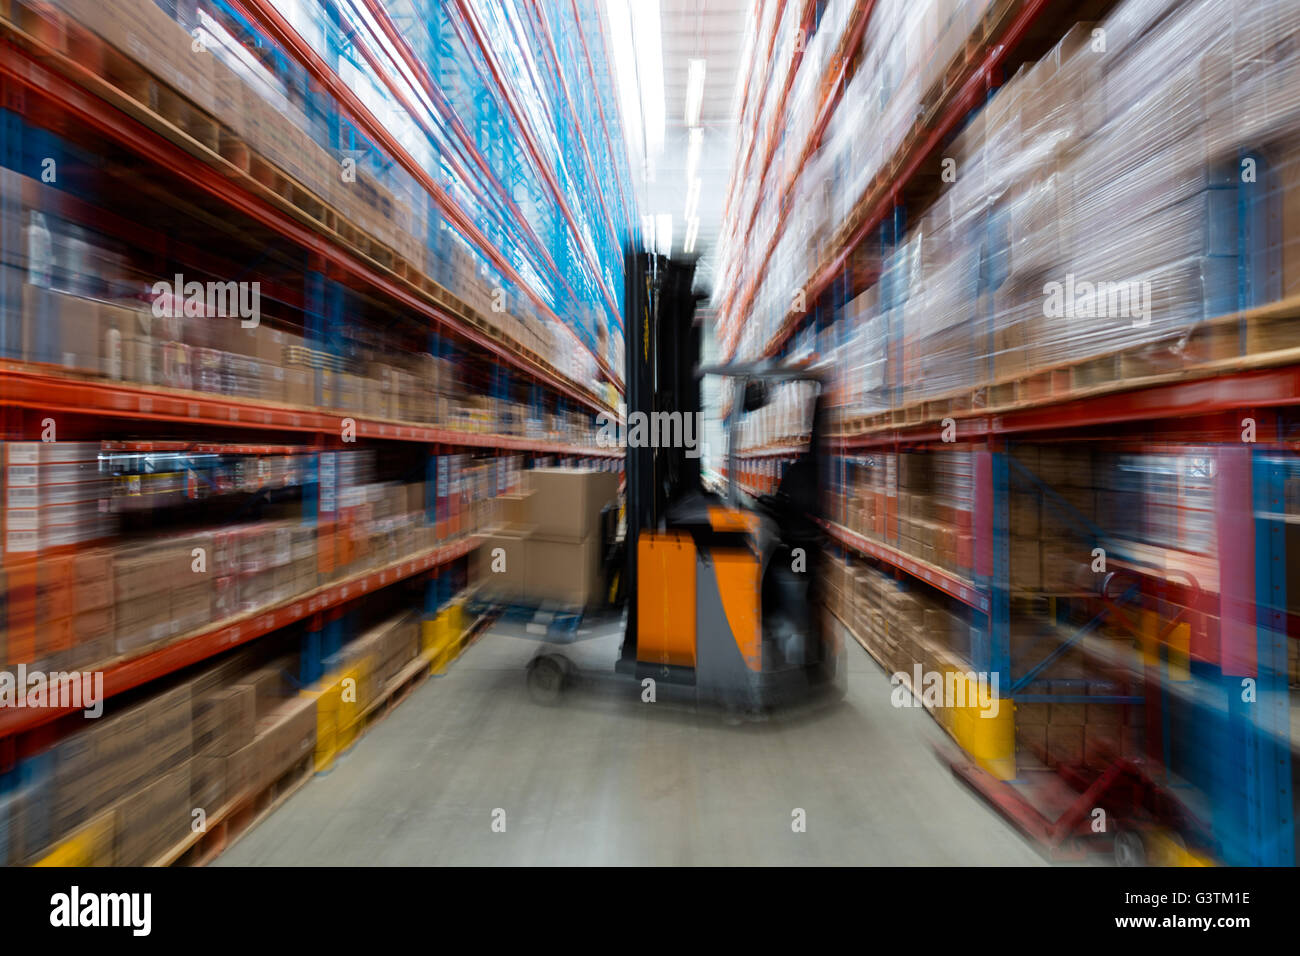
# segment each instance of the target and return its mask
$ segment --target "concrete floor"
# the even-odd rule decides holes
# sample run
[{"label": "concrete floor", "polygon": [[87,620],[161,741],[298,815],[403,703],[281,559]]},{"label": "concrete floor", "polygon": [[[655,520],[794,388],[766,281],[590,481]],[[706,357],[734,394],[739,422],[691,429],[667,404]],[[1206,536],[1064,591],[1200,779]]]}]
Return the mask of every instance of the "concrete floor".
[{"label": "concrete floor", "polygon": [[[443,676],[428,680],[327,772],[315,778],[217,861],[217,865],[572,865],[605,864],[692,865],[846,864],[869,865],[1035,865],[1044,862],[1015,832],[955,780],[930,747],[948,739],[924,711],[891,707],[888,678],[851,639],[848,693],[843,701],[812,713],[732,726],[713,715],[672,703],[642,704],[638,685],[604,681],[570,690],[558,707],[533,704],[525,688],[524,667],[540,646],[516,625],[501,624],[474,644]],[[575,661],[598,672],[610,671],[620,641],[615,627],[562,649]],[[795,807],[806,812],[806,833],[791,832]],[[505,810],[505,832],[492,832],[493,813]]]}]

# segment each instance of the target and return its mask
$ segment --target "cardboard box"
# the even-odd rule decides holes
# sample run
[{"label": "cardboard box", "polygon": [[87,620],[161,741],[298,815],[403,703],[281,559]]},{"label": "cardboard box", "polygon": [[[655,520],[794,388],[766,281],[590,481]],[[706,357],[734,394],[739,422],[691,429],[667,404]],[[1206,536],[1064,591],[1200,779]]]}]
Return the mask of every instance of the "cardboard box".
[{"label": "cardboard box", "polygon": [[75,644],[82,645],[114,635],[116,623],[114,605],[103,607],[77,614],[73,619],[73,632]]},{"label": "cardboard box", "polygon": [[111,579],[105,578],[97,581],[78,583],[70,589],[72,598],[71,605],[72,613],[78,615],[99,609],[112,607],[114,600],[113,585]]},{"label": "cardboard box", "polygon": [[1043,724],[1016,725],[1016,749],[1018,753],[1023,751],[1037,759],[1043,759],[1047,752],[1047,736],[1048,726]]},{"label": "cardboard box", "polygon": [[250,742],[225,756],[226,766],[226,793],[229,801],[249,792],[259,784],[257,758],[257,744],[253,739]]},{"label": "cardboard box", "polygon": [[[113,570],[115,599],[120,608],[134,604],[141,599],[158,593],[170,587],[170,579],[165,556],[151,550],[139,549],[128,552],[119,552],[115,558]],[[138,616],[138,612],[122,616],[131,617]]]},{"label": "cardboard box", "polygon": [[172,590],[171,597],[172,632],[178,634],[185,633],[200,627],[210,622],[212,618],[212,587],[206,583],[199,583],[191,586]]},{"label": "cardboard box", "polygon": [[605,505],[617,498],[619,477],[614,473],[588,469],[541,468],[525,471],[526,488],[533,493],[528,500],[529,523],[536,526],[536,533],[544,538],[581,541],[598,528],[600,512]]},{"label": "cardboard box", "polygon": [[1010,567],[1011,587],[1015,590],[1039,590],[1042,586],[1040,544],[1037,539],[1020,538],[1013,534],[1010,540]]},{"label": "cardboard box", "polygon": [[561,604],[584,606],[598,600],[602,596],[603,582],[600,547],[600,534],[596,532],[577,542],[567,540],[546,538],[536,535],[530,537],[525,544],[526,566],[525,574],[526,594],[532,600],[557,602]]},{"label": "cardboard box", "polygon": [[274,663],[241,677],[237,686],[242,685],[249,687],[254,697],[256,713],[259,720],[279,706],[281,702],[291,696],[291,691],[284,676],[284,667],[279,663]]},{"label": "cardboard box", "polygon": [[223,756],[198,756],[191,762],[190,799],[192,808],[201,809],[209,817],[226,803],[227,795],[227,758]]},{"label": "cardboard box", "polygon": [[258,722],[257,735],[252,745],[257,755],[256,778],[263,787],[274,781],[303,758],[315,752],[317,725],[316,701],[310,697],[295,697],[282,702]]},{"label": "cardboard box", "polygon": [[1084,726],[1078,725],[1048,724],[1047,729],[1047,757],[1050,765],[1062,764],[1072,765],[1081,763],[1084,755]]},{"label": "cardboard box", "polygon": [[126,798],[117,809],[117,834],[115,858],[119,866],[139,866],[146,865],[187,837],[190,832],[190,769],[187,763],[171,772],[164,774],[142,789]]},{"label": "cardboard box", "polygon": [[116,634],[115,649],[118,653],[126,653],[134,651],[169,637],[171,633],[171,617],[170,592],[164,591],[124,601],[119,599],[115,606],[115,630]]},{"label": "cardboard box", "polygon": [[79,587],[90,585],[106,580],[111,581],[112,571],[113,552],[107,547],[78,552],[73,559],[73,572],[74,584]]},{"label": "cardboard box", "polygon": [[529,489],[517,492],[498,496],[496,500],[499,502],[499,520],[505,525],[519,525],[528,524],[531,511],[530,501],[534,494]]},{"label": "cardboard box", "polygon": [[529,563],[526,545],[536,530],[531,526],[513,526],[500,528],[478,537],[472,582],[478,585],[483,596],[509,600],[517,600],[530,594],[527,584],[527,570]]},{"label": "cardboard box", "polygon": [[[1054,703],[1050,704],[1049,724],[1080,726],[1086,722],[1086,705],[1081,703]],[[1055,696],[1080,695],[1088,692],[1085,684],[1079,680],[1051,681],[1051,693]]]}]

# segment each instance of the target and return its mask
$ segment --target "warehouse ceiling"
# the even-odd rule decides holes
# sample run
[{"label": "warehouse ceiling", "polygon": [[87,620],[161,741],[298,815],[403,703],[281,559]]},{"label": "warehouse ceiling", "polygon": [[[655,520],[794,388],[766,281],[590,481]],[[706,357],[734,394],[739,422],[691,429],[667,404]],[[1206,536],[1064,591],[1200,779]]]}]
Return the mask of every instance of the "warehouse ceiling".
[{"label": "warehouse ceiling", "polygon": [[[711,290],[715,250],[734,149],[736,80],[753,0],[606,0],[607,39],[621,89],[630,84],[640,95],[640,112],[623,97],[623,116],[647,245],[655,229],[661,249],[670,245],[672,256],[692,251],[700,255],[697,286]],[[688,98],[698,92],[698,114],[688,114]],[[698,129],[697,158],[692,166],[692,129]],[[693,238],[689,214],[699,219]],[[647,35],[657,27],[659,43]],[[661,74],[661,101],[655,87]],[[691,185],[698,178],[698,196]]]}]

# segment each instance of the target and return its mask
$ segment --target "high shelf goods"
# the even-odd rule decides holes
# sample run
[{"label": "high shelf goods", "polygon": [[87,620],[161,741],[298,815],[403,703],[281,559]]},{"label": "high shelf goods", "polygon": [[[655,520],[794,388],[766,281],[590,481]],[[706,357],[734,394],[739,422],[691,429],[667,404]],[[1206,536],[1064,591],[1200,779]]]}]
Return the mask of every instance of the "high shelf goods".
[{"label": "high shelf goods", "polygon": [[[180,714],[193,749],[166,750],[170,764],[130,764],[140,789],[63,791],[76,760],[107,760],[112,735],[87,733],[81,703],[66,696],[0,709],[0,861],[148,862],[188,852],[165,832],[132,830],[155,802],[198,799],[230,820],[283,797],[286,771],[300,760],[327,762],[368,714],[454,650],[473,626],[457,610],[477,532],[492,522],[492,502],[534,465],[576,465],[621,471],[620,451],[597,445],[593,415],[613,413],[621,390],[623,247],[635,238],[632,192],[598,19],[579,4],[520,4],[521,20],[472,0],[281,4],[228,0],[0,0],[0,403],[4,539],[0,664],[32,674],[97,674],[119,736]],[[247,729],[247,741],[200,742],[200,719]],[[366,689],[345,723],[338,696],[346,679]]]},{"label": "high shelf goods", "polygon": [[[834,516],[826,531],[843,551],[831,597],[838,616],[891,673],[986,676],[1005,704],[996,717],[936,707],[935,714],[971,757],[957,769],[1034,838],[1065,852],[1079,802],[1141,792],[1146,824],[1178,818],[1171,858],[1279,865],[1294,863],[1297,660],[1295,534],[1300,468],[1295,442],[1300,397],[1300,56],[1280,39],[1300,29],[1295,3],[1218,0],[1045,3],[1038,0],[775,2],[761,4],[742,90],[740,143],[721,234],[719,324],[725,354],[827,363],[837,370]],[[742,481],[759,492],[772,489],[806,425],[781,397],[742,425]],[[1142,845],[1116,837],[1117,853]]]}]

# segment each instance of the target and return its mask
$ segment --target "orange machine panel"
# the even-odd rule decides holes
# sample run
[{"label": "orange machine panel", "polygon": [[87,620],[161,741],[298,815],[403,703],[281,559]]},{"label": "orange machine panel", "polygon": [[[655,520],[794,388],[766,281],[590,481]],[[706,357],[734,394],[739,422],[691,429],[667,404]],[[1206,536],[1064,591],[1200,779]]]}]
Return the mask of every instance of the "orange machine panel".
[{"label": "orange machine panel", "polygon": [[712,553],[713,564],[723,608],[734,639],[748,668],[753,671],[760,671],[762,667],[761,641],[760,566],[757,557],[746,549],[715,549]]},{"label": "orange machine panel", "polygon": [[740,510],[720,507],[709,507],[708,510],[711,526],[715,531],[756,533],[759,526],[759,520],[757,514]]},{"label": "orange machine panel", "polygon": [[694,667],[696,658],[696,549],[690,534],[678,532],[644,532],[637,539],[637,659],[643,662]]}]

